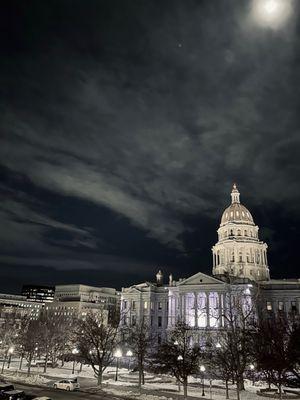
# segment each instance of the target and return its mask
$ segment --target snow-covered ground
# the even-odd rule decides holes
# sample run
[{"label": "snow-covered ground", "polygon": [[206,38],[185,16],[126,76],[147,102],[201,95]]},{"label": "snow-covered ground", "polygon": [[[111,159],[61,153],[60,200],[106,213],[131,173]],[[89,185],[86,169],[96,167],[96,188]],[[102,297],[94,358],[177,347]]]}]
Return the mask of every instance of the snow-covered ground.
[{"label": "snow-covered ground", "polygon": [[[125,368],[119,368],[118,373],[118,380],[115,381],[116,367],[108,367],[104,374],[102,390],[115,396],[119,396],[130,399],[149,400],[175,400],[180,399],[183,395],[183,390],[178,391],[178,385],[173,377],[167,376],[155,375],[146,373],[145,378],[145,384],[140,392],[137,387],[138,377],[137,373],[130,372]],[[63,367],[52,368],[48,368],[45,374],[42,367],[31,367],[32,376],[26,377],[27,368],[24,362],[22,371],[18,371],[19,365],[19,360],[12,360],[11,364],[9,369],[4,369],[4,376],[11,381],[20,381],[35,385],[48,385],[54,380],[62,378],[78,377],[84,390],[94,387],[95,391],[96,382],[92,368],[83,364],[81,372],[79,363],[75,365],[75,373],[72,375],[73,363],[65,363]],[[210,388],[210,381],[205,380],[205,398],[209,399],[218,400],[225,399],[225,384],[221,381],[213,380]],[[251,381],[245,379],[245,384],[246,390],[242,392],[240,396],[241,400],[261,400],[264,398],[257,395],[255,392],[266,385],[262,382],[256,382],[254,387]],[[202,393],[201,380],[192,376],[189,381],[190,385],[188,389],[188,393],[189,397],[201,397]],[[230,399],[236,399],[236,390],[234,385],[230,385]]]}]

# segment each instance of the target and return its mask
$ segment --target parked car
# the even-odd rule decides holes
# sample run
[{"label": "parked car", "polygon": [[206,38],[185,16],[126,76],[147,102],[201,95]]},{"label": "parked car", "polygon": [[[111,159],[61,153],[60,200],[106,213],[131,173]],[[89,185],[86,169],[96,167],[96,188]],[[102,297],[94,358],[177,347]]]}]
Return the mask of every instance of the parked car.
[{"label": "parked car", "polygon": [[51,398],[43,396],[44,397],[36,397],[32,400],[53,400]]},{"label": "parked car", "polygon": [[75,377],[74,379],[63,379],[54,383],[53,386],[56,389],[60,389],[70,391],[79,390],[80,386],[80,385]]},{"label": "parked car", "polygon": [[[44,367],[46,363],[46,361],[44,360],[36,360],[38,361],[31,362],[31,367]],[[55,361],[54,363],[51,361],[47,361],[47,367],[51,367],[54,368],[58,366],[58,365]],[[27,366],[29,366],[29,363],[27,363]]]},{"label": "parked car", "polygon": [[11,390],[14,390],[14,386],[12,384],[8,383],[1,383],[0,386],[0,393]]},{"label": "parked car", "polygon": [[0,397],[1,399],[10,400],[25,400],[26,398],[25,392],[20,390],[7,390],[9,391],[5,391],[1,392],[1,396],[3,397]]}]

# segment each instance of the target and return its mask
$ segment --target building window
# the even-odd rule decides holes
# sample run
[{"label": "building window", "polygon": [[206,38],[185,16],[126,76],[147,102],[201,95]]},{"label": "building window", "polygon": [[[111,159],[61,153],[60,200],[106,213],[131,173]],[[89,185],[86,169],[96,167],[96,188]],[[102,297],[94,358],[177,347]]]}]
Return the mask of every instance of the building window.
[{"label": "building window", "polygon": [[132,309],[135,310],[136,308],[136,301],[132,301]]},{"label": "building window", "polygon": [[158,335],[157,340],[158,344],[160,345],[162,341],[161,339],[161,335]]},{"label": "building window", "polygon": [[272,303],[269,301],[268,300],[266,304],[266,308],[268,311],[272,311]]},{"label": "building window", "polygon": [[147,310],[148,308],[148,302],[146,301],[144,301],[144,310]]},{"label": "building window", "polygon": [[155,310],[154,309],[154,303],[152,300],[150,304],[151,311]]},{"label": "building window", "polygon": [[284,309],[284,305],[283,301],[279,301],[278,304],[278,311],[283,311]]},{"label": "building window", "polygon": [[162,310],[162,302],[158,302],[158,310]]},{"label": "building window", "polygon": [[123,300],[123,309],[126,309],[127,307],[127,300]]},{"label": "building window", "polygon": [[136,316],[133,315],[132,318],[132,326],[135,326],[136,324]]},{"label": "building window", "polygon": [[158,327],[162,327],[162,316],[158,316]]},{"label": "building window", "polygon": [[296,301],[291,301],[291,310],[292,312],[296,312],[297,310],[297,308]]},{"label": "building window", "polygon": [[153,326],[153,318],[154,318],[151,314],[150,321],[150,325]]},{"label": "building window", "polygon": [[237,232],[238,236],[241,236],[241,230],[239,228]]}]

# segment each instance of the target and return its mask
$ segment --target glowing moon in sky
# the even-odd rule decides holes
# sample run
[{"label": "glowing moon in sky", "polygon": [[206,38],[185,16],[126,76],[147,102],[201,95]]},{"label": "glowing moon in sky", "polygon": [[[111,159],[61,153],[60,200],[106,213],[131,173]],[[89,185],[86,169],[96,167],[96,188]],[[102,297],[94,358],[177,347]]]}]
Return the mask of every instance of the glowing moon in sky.
[{"label": "glowing moon in sky", "polygon": [[263,27],[268,27],[274,29],[278,29],[282,27],[287,21],[292,12],[292,0],[252,0],[252,17],[257,24]]}]

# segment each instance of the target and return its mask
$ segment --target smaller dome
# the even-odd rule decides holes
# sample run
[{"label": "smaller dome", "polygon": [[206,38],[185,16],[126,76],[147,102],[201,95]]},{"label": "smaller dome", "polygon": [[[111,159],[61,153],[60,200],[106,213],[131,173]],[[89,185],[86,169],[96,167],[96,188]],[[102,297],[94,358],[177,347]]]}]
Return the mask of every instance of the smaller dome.
[{"label": "smaller dome", "polygon": [[247,208],[243,205],[239,203],[234,203],[227,207],[223,213],[221,220],[221,226],[222,226],[230,222],[237,223],[243,223],[253,225],[255,225],[251,214]]},{"label": "smaller dome", "polygon": [[230,222],[237,223],[241,223],[246,224],[255,225],[253,219],[252,215],[246,207],[240,203],[240,194],[237,188],[236,184],[234,184],[233,187],[231,194],[232,204],[228,207],[227,207],[223,213],[220,226],[222,226]]}]

